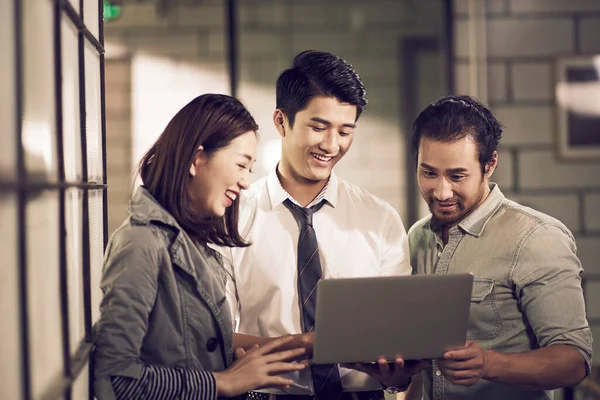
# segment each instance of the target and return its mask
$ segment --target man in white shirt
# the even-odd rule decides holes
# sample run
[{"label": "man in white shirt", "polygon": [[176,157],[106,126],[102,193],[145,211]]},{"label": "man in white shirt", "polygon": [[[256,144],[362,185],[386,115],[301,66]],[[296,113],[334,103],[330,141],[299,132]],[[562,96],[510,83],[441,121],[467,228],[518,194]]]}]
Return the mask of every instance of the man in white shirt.
[{"label": "man in white shirt", "polygon": [[[407,275],[411,273],[407,237],[403,224],[396,210],[386,202],[336,176],[332,169],[350,148],[355,133],[356,123],[366,104],[365,89],[353,67],[344,60],[330,53],[306,51],[296,56],[292,67],[282,72],[277,81],[277,107],[272,118],[282,139],[281,159],[275,170],[245,191],[240,200],[240,233],[251,245],[245,248],[234,248],[230,255],[231,279],[229,283],[228,297],[239,334],[268,338],[289,334],[304,334],[303,340],[311,341],[311,299],[312,291],[303,289],[316,283],[306,281],[305,267],[316,263],[317,279],[378,276]],[[248,399],[352,399],[379,400],[384,398],[380,382],[357,371],[334,366],[327,375],[328,383],[317,383],[317,370],[307,369],[291,375],[295,383],[285,392],[272,390],[271,394],[250,393]],[[303,257],[303,239],[311,235],[319,244],[307,257]],[[331,382],[333,376],[341,392],[334,396],[322,388]],[[313,224],[303,225],[294,210],[300,209],[300,215],[313,214]],[[233,345],[246,347],[241,335],[236,335]]]}]

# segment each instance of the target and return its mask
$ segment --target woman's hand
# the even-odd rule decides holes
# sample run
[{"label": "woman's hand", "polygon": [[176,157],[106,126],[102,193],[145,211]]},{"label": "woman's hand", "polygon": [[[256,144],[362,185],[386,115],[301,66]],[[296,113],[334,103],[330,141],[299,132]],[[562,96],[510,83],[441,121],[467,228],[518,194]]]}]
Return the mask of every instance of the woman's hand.
[{"label": "woman's hand", "polygon": [[219,396],[228,397],[233,397],[249,391],[268,387],[287,388],[292,384],[292,380],[283,378],[278,374],[305,369],[305,363],[293,363],[285,361],[296,359],[305,354],[307,348],[303,347],[280,351],[294,341],[294,336],[286,336],[273,340],[261,347],[257,345],[247,351],[240,348],[235,349],[236,360],[226,371],[213,373],[217,384],[217,391]]}]

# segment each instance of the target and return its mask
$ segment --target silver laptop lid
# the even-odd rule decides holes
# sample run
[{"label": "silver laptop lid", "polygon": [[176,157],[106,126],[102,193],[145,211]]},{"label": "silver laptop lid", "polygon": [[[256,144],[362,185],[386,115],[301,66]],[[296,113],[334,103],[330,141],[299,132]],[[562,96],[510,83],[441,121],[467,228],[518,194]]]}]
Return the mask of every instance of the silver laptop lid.
[{"label": "silver laptop lid", "polygon": [[313,356],[313,363],[333,363],[374,362],[380,355],[391,361],[399,354],[406,360],[440,358],[446,350],[461,347],[465,344],[473,279],[472,274],[441,274],[385,277],[330,279],[320,281],[317,288],[316,333]]}]

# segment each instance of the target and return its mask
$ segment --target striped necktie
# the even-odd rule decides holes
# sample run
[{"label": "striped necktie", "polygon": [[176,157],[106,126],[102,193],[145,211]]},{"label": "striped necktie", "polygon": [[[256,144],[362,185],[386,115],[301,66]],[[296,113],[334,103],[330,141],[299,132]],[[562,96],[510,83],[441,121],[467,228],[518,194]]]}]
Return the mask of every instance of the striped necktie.
[{"label": "striped necktie", "polygon": [[[298,243],[298,282],[303,320],[303,332],[310,332],[314,330],[315,326],[316,298],[316,288],[319,281],[322,277],[322,272],[316,235],[312,225],[313,214],[325,204],[324,200],[309,208],[303,208],[286,199],[283,204],[291,211],[300,228]],[[337,365],[315,365],[311,366],[315,395],[316,400],[335,400],[342,394],[343,390]]]}]

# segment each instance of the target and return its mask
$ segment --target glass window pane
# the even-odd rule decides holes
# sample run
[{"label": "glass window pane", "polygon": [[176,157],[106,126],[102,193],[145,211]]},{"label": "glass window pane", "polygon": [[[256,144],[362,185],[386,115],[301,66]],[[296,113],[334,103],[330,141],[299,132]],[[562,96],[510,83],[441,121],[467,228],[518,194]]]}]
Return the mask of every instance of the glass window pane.
[{"label": "glass window pane", "polygon": [[101,140],[100,85],[100,58],[98,52],[90,43],[86,41],[85,48],[85,89],[86,111],[86,132],[87,158],[88,178],[89,182],[103,183],[102,170],[102,144]]},{"label": "glass window pane", "polygon": [[80,182],[82,179],[82,166],[80,114],[79,81],[78,38],[78,33],[76,28],[65,14],[61,19],[62,63],[62,83],[63,97],[62,102],[64,162],[65,172],[65,179],[70,182]]},{"label": "glass window pane", "polygon": [[59,269],[59,207],[57,190],[31,193],[28,199],[26,209],[26,240],[28,311],[30,350],[30,364],[32,397],[38,399],[49,390],[63,372],[62,332],[60,298]]},{"label": "glass window pane", "polygon": [[70,340],[70,350],[71,354],[75,353],[85,336],[83,285],[83,267],[82,234],[83,229],[82,220],[82,213],[83,199],[82,192],[78,189],[70,189],[65,194],[65,218],[67,262],[68,272],[68,292],[69,310]]},{"label": "glass window pane", "polygon": [[103,0],[83,0],[84,23],[89,31],[99,40],[99,3]]},{"label": "glass window pane", "polygon": [[48,1],[24,0],[23,5],[23,84],[23,104],[22,135],[27,171],[31,179],[39,181],[51,180],[55,181],[57,177],[56,143],[55,82],[53,70],[54,61],[53,2]]},{"label": "glass window pane", "polygon": [[11,191],[0,193],[0,236],[0,292],[0,319],[2,326],[0,334],[0,374],[2,381],[0,388],[0,399],[21,399],[21,348],[20,315],[19,280],[17,252],[19,244],[17,240],[17,204],[15,192]]},{"label": "glass window pane", "polygon": [[0,14],[0,48],[3,54],[0,58],[0,97],[0,132],[3,132],[0,136],[0,181],[14,180],[16,170],[15,165],[16,160],[15,153],[16,126],[15,115],[16,112],[14,99],[16,90],[15,85],[15,44],[13,15],[14,1],[4,1],[1,6],[2,11]]},{"label": "glass window pane", "polygon": [[92,324],[99,319],[99,308],[102,297],[100,286],[103,259],[104,231],[103,223],[104,219],[103,214],[103,190],[94,190],[89,192],[89,218],[90,240],[90,263],[91,287]]},{"label": "glass window pane", "polygon": [[77,400],[83,400],[89,398],[89,361],[81,371],[79,375],[76,379],[74,384],[72,388],[72,399]]}]

